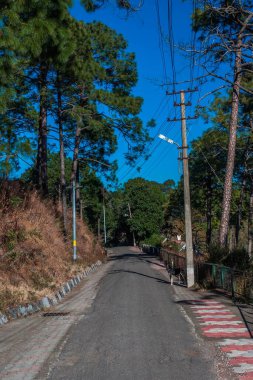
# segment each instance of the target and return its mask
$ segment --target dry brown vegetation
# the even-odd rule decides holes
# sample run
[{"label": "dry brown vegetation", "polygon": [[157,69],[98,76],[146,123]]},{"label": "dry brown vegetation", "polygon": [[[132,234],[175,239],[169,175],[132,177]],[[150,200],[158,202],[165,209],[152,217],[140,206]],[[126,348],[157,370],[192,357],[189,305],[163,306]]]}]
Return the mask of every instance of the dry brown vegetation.
[{"label": "dry brown vegetation", "polygon": [[[45,295],[50,295],[67,280],[90,264],[104,257],[103,249],[89,229],[81,220],[77,220],[77,240],[78,260],[76,264],[72,264],[71,229],[65,242],[61,229],[61,216],[55,205],[50,201],[42,201],[36,191],[28,191],[17,181],[2,184],[0,199],[0,310],[3,311],[8,307],[33,301]],[[69,227],[71,227],[71,212],[69,218]]]}]

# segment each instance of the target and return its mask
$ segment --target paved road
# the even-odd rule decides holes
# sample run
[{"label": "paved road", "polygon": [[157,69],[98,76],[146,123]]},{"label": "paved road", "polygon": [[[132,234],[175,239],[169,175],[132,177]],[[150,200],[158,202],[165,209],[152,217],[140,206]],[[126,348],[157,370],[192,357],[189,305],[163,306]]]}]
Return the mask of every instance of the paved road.
[{"label": "paved road", "polygon": [[110,380],[165,380],[202,379],[209,380],[217,378],[214,372],[214,358],[205,356],[204,349],[191,330],[191,326],[186,320],[173,298],[173,290],[163,276],[150,265],[150,259],[146,256],[137,254],[127,248],[120,248],[117,254],[111,257],[112,264],[109,270],[100,283],[98,294],[88,314],[70,329],[65,343],[58,357],[48,361],[49,375],[46,366],[36,379],[61,380],[65,379]]},{"label": "paved road", "polygon": [[[215,350],[196,336],[193,325],[187,321],[174,290],[163,276],[159,262],[138,252],[133,248],[118,248],[111,257],[111,261],[92,274],[67,297],[64,302],[51,310],[55,315],[45,317],[42,313],[23,319],[11,322],[0,329],[0,380],[7,380],[125,380],[179,380],[183,379],[206,380],[217,379],[216,370]],[[231,378],[223,375],[223,379]]]}]

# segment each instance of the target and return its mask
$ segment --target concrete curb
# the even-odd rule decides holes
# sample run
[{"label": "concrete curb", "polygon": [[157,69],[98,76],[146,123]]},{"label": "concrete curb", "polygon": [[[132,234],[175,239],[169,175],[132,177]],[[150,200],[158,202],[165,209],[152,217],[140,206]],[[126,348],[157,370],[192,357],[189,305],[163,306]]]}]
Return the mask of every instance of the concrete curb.
[{"label": "concrete curb", "polygon": [[79,274],[64,284],[62,286],[52,297],[45,296],[42,299],[35,303],[27,304],[26,306],[22,305],[14,308],[9,308],[5,314],[0,313],[0,326],[5,324],[9,322],[10,320],[15,319],[22,317],[25,317],[34,313],[51,307],[60,303],[67,293],[68,293],[76,286],[80,283],[82,279],[86,277],[98,267],[102,265],[102,263],[99,259],[95,264],[93,264],[89,267],[85,268],[85,270],[80,274]]}]

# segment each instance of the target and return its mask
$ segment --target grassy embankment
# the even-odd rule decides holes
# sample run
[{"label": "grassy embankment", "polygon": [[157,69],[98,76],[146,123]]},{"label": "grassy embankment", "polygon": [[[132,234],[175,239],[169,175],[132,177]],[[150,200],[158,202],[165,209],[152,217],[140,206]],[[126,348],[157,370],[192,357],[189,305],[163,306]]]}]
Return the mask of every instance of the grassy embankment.
[{"label": "grassy embankment", "polygon": [[6,308],[35,301],[46,295],[52,294],[65,282],[90,264],[103,259],[104,255],[102,247],[83,221],[77,218],[77,240],[78,260],[75,265],[72,261],[71,234],[71,210],[69,210],[68,221],[68,235],[65,242],[62,231],[61,220],[61,215],[57,206],[50,201],[41,200],[36,191],[29,191],[17,182],[9,182],[2,186],[0,194],[0,311],[4,312]]}]

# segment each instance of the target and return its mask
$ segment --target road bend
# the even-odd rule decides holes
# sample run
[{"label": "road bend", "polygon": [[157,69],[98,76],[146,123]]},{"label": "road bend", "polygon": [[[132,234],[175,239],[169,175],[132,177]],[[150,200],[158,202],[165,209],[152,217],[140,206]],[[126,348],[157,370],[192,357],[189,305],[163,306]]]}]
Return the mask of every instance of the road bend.
[{"label": "road bend", "polygon": [[199,339],[177,303],[174,300],[174,292],[168,281],[155,266],[159,267],[159,262],[153,261],[151,257],[138,252],[133,248],[122,247],[113,250],[109,262],[95,273],[61,305],[55,308],[55,316],[47,317],[39,315],[11,323],[0,330],[5,341],[1,343],[0,378],[6,380],[28,380],[32,379],[43,380],[157,380],[199,380],[218,379],[215,369],[213,353],[207,349]]}]

